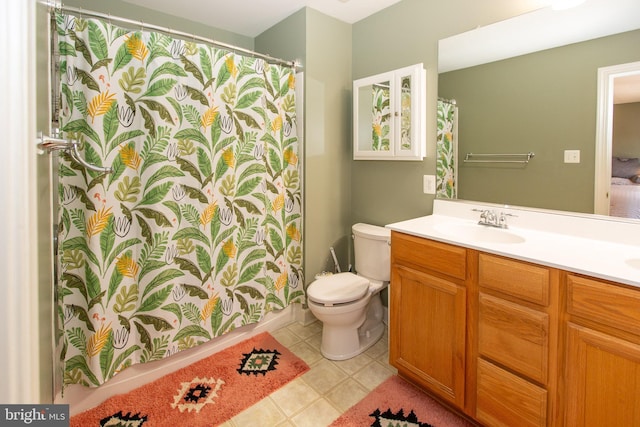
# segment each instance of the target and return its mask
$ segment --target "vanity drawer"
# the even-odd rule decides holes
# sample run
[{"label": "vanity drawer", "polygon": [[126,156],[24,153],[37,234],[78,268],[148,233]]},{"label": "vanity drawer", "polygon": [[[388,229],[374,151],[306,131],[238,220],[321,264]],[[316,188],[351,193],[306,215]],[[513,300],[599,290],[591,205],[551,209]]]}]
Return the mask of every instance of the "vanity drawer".
[{"label": "vanity drawer", "polygon": [[479,360],[477,372],[477,396],[476,419],[488,426],[547,426],[547,391],[484,360]]},{"label": "vanity drawer", "polygon": [[549,342],[549,315],[508,301],[481,293],[479,299],[478,346],[479,354],[544,385],[547,383]]},{"label": "vanity drawer", "polygon": [[465,248],[434,241],[423,238],[392,231],[391,243],[392,247],[392,257],[391,262],[426,269],[449,276],[456,279],[465,280],[467,276],[467,252]]},{"label": "vanity drawer", "polygon": [[632,333],[640,335],[640,290],[632,289],[606,282],[568,274],[567,279],[567,313],[580,316]]},{"label": "vanity drawer", "polygon": [[543,267],[482,253],[479,256],[479,283],[480,287],[497,291],[530,302],[541,305],[545,307],[549,305],[549,297],[550,275],[549,270]]}]

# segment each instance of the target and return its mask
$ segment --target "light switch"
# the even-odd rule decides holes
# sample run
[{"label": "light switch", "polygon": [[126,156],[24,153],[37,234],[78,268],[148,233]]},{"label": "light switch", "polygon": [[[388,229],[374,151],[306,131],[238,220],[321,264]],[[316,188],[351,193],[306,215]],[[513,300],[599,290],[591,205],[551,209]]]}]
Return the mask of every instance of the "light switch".
[{"label": "light switch", "polygon": [[580,150],[565,150],[564,153],[564,163],[580,163]]},{"label": "light switch", "polygon": [[423,178],[423,192],[426,194],[435,194],[436,192],[436,182],[435,175],[424,175]]}]

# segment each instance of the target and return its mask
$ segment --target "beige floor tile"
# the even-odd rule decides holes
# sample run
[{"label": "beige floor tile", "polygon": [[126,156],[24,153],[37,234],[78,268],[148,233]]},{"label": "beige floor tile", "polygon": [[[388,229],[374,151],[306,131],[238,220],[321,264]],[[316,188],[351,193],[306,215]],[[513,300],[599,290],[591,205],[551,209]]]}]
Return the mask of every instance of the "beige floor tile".
[{"label": "beige floor tile", "polygon": [[385,353],[388,352],[388,341],[385,339],[381,339],[377,342],[370,348],[365,351],[365,355],[366,354],[372,358],[375,359],[379,357]]},{"label": "beige floor tile", "polygon": [[326,399],[341,412],[345,412],[349,408],[357,403],[367,395],[369,391],[356,381],[350,378],[348,378],[326,394]]},{"label": "beige floor tile", "polygon": [[287,418],[284,414],[272,400],[268,398],[265,398],[239,414],[232,418],[233,424],[238,427],[255,426],[274,426],[287,420]]},{"label": "beige floor tile", "polygon": [[319,333],[314,335],[305,340],[307,343],[311,345],[319,351],[320,351],[322,339],[322,334],[321,332]]},{"label": "beige floor tile", "polygon": [[368,365],[367,369],[359,371],[352,377],[369,390],[372,390],[394,373],[388,365],[384,365],[376,361]]},{"label": "beige floor tile", "polygon": [[310,370],[302,376],[302,379],[319,393],[324,394],[349,376],[346,373],[331,362],[325,359],[321,359],[320,361],[312,365]]},{"label": "beige floor tile", "polygon": [[273,393],[267,398],[225,423],[223,427],[265,426],[272,427],[325,427],[359,401],[397,370],[388,364],[388,335],[386,331],[378,342],[365,352],[351,359],[340,361],[332,361],[324,358],[320,352],[322,325],[320,321],[304,326],[297,323],[291,324],[271,334],[310,366],[310,371]]},{"label": "beige floor tile", "polygon": [[378,362],[384,366],[386,366],[394,375],[397,374],[397,368],[393,367],[390,363],[389,356],[389,352],[385,352],[380,356],[377,359]]},{"label": "beige floor tile", "polygon": [[352,375],[360,370],[366,366],[374,360],[366,354],[364,353],[350,359],[339,361],[332,361],[336,366],[345,371],[348,375]]},{"label": "beige floor tile", "polygon": [[334,420],[340,416],[340,412],[334,408],[326,399],[319,399],[296,416],[292,417],[291,420],[296,427],[326,427]]},{"label": "beige floor tile", "polygon": [[289,330],[285,327],[271,333],[274,338],[286,347],[288,348],[293,345],[297,343],[301,342],[301,338]]},{"label": "beige floor tile", "polygon": [[303,339],[307,339],[314,335],[321,333],[322,329],[322,323],[318,321],[305,326],[300,323],[296,322],[286,327],[288,330]]},{"label": "beige floor tile", "polygon": [[302,341],[293,345],[287,348],[309,365],[311,365],[317,362],[323,358],[323,357],[319,350],[310,345],[306,342]]},{"label": "beige floor tile", "polygon": [[309,405],[316,400],[321,397],[317,392],[300,378],[297,379],[288,384],[270,395],[270,397],[274,402],[284,413],[288,417],[290,417]]}]

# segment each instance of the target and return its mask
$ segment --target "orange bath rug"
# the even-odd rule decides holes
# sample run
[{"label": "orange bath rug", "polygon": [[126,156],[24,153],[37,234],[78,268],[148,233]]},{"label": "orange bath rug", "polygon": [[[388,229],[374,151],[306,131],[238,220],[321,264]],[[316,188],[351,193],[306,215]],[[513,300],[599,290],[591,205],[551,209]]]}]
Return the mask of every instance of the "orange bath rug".
[{"label": "orange bath rug", "polygon": [[310,369],[308,365],[266,332],[225,349],[206,358],[125,394],[114,396],[96,407],[72,417],[70,421],[71,427],[98,427],[109,426],[148,427],[215,426],[223,423]]},{"label": "orange bath rug", "polygon": [[390,426],[443,427],[472,427],[473,425],[446,409],[423,392],[399,377],[394,375],[385,381],[331,424],[331,427],[360,427],[369,426],[373,427]]}]

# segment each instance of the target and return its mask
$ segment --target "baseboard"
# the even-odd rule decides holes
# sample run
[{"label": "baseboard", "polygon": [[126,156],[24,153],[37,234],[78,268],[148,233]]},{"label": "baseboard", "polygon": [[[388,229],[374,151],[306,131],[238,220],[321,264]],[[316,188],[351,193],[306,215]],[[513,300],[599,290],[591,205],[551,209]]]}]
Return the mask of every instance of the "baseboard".
[{"label": "baseboard", "polygon": [[309,308],[303,308],[303,305],[297,304],[294,309],[295,313],[295,320],[304,326],[306,326],[316,321],[317,320]]}]

